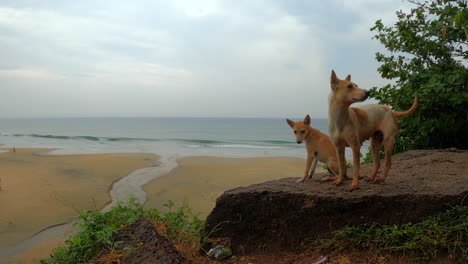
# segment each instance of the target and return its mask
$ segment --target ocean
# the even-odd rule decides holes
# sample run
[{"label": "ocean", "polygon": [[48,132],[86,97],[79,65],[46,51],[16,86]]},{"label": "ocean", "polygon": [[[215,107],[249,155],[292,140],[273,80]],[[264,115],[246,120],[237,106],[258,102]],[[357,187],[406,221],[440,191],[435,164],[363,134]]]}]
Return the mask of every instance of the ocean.
[{"label": "ocean", "polygon": [[[172,156],[213,156],[236,157],[280,156],[295,157],[306,157],[305,146],[297,144],[291,129],[283,118],[54,118],[52,119],[0,119],[0,144],[4,144],[8,148],[52,148],[61,149],[54,153],[62,154],[106,153],[111,152],[146,152]],[[312,126],[327,134],[327,119],[312,119]],[[362,147],[363,155],[367,150],[368,143]],[[346,157],[351,157],[349,150]]]}]

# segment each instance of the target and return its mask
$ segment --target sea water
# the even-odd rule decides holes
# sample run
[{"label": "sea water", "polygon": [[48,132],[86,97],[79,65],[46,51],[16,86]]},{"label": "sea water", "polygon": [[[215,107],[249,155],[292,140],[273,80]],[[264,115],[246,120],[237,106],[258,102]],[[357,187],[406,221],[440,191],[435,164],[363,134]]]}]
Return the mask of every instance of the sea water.
[{"label": "sea water", "polygon": [[[0,119],[0,144],[4,144],[8,148],[52,148],[61,149],[56,153],[61,154],[125,152],[147,152],[161,155],[194,156],[254,157],[263,156],[305,157],[306,153],[303,144],[297,145],[294,135],[284,118],[55,118],[53,119]],[[327,134],[327,119],[316,118],[311,121],[313,127]],[[365,153],[369,145],[365,144],[360,152]],[[346,157],[351,158],[349,150]]]}]

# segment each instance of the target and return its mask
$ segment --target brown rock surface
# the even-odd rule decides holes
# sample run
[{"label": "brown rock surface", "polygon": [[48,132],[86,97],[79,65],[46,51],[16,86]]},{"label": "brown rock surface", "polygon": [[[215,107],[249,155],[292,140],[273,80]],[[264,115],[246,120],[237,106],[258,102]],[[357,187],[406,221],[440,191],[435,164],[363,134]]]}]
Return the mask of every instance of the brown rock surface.
[{"label": "brown rock surface", "polygon": [[119,262],[115,259],[111,262],[112,256],[107,249],[99,252],[92,263],[115,263],[136,264],[191,264],[180,252],[176,250],[172,242],[168,239],[158,233],[151,222],[145,219],[140,219],[132,224],[120,230],[117,235],[117,241],[123,241],[116,250],[128,247],[133,249],[122,256],[118,256]]},{"label": "brown rock surface", "polygon": [[[305,183],[294,183],[298,178],[287,178],[234,189],[225,192],[217,201],[215,208],[208,217],[206,225],[206,233],[214,240],[229,240],[233,248],[247,252],[257,249],[294,248],[309,239],[327,236],[332,231],[348,225],[357,225],[366,223],[397,224],[420,221],[448,208],[448,204],[466,204],[465,198],[468,194],[468,151],[450,149],[446,150],[423,150],[409,151],[392,157],[393,164],[386,181],[382,183],[368,183],[361,179],[359,189],[352,192],[346,191],[351,180],[345,181],[341,187],[334,186],[329,182],[320,182],[321,175],[314,175],[312,179]],[[361,165],[361,175],[366,176],[371,172],[372,164]]]}]

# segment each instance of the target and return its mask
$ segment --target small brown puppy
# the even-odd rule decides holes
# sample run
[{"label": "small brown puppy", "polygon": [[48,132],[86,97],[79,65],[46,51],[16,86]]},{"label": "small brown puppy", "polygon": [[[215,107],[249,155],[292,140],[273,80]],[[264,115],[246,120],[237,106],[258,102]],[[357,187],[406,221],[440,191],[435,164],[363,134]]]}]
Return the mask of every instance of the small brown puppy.
[{"label": "small brown puppy", "polygon": [[332,183],[339,186],[346,174],[345,147],[351,147],[353,152],[353,181],[349,188],[350,192],[358,187],[360,160],[360,149],[363,141],[371,138],[371,153],[374,161],[374,165],[370,176],[366,177],[366,181],[373,181],[377,173],[380,166],[380,160],[379,151],[383,143],[385,147],[385,167],[381,176],[377,178],[377,181],[384,181],[388,173],[391,166],[391,157],[396,135],[398,130],[398,117],[402,117],[410,114],[414,112],[418,103],[418,97],[416,96],[410,109],[404,112],[392,112],[390,108],[386,105],[374,104],[363,105],[356,107],[350,107],[350,105],[356,102],[361,102],[367,99],[369,95],[369,91],[359,88],[356,83],[351,82],[351,76],[349,75],[343,80],[338,79],[334,71],[332,71],[331,78],[331,92],[329,96],[329,131],[330,137],[337,150],[339,162],[339,173],[337,179]]},{"label": "small brown puppy", "polygon": [[[336,176],[338,172],[338,164],[337,153],[329,137],[318,130],[311,127],[311,120],[308,114],[303,121],[294,122],[288,119],[287,122],[293,130],[296,137],[296,142],[299,144],[305,141],[307,153],[306,169],[303,177],[296,182],[303,182],[307,179],[310,179],[313,175],[318,161],[325,163],[329,172],[334,176]],[[331,180],[336,179],[336,177],[326,177],[322,180]]]}]

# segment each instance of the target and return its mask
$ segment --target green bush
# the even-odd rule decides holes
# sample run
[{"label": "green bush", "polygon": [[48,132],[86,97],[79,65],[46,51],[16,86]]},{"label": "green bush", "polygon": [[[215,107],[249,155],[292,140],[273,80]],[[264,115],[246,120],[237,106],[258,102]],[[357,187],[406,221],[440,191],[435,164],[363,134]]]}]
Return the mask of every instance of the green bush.
[{"label": "green bush", "polygon": [[[415,94],[419,96],[419,104],[415,113],[399,119],[399,135],[396,140],[394,151],[398,153],[411,149],[429,149],[454,147],[462,149],[468,149],[468,138],[465,133],[468,129],[468,71],[466,67],[468,52],[466,48],[468,35],[468,14],[467,1],[435,0],[422,3],[409,0],[416,5],[407,13],[400,11],[396,12],[398,20],[393,26],[385,26],[379,19],[370,30],[376,32],[375,38],[389,51],[385,53],[376,53],[376,60],[382,64],[378,69],[382,77],[395,82],[379,88],[375,87],[371,90],[371,97],[377,99],[379,103],[391,105],[395,111],[405,111],[411,107]],[[370,153],[368,159],[371,160]]]},{"label": "green bush", "polygon": [[144,217],[158,224],[164,226],[164,235],[167,235],[170,239],[182,241],[188,238],[193,239],[199,239],[193,241],[199,241],[202,236],[204,221],[199,219],[187,206],[183,206],[172,212],[173,204],[170,200],[164,205],[172,210],[165,213],[159,211],[155,209],[144,210],[137,200],[133,198],[127,203],[119,203],[108,212],[104,213],[97,211],[85,211],[81,213],[78,220],[75,224],[77,233],[66,240],[66,246],[57,248],[53,252],[53,257],[41,260],[41,264],[63,264],[86,263],[96,254],[98,250],[103,248],[112,251],[122,242],[114,239],[116,233],[120,229],[134,222],[140,217]]}]

